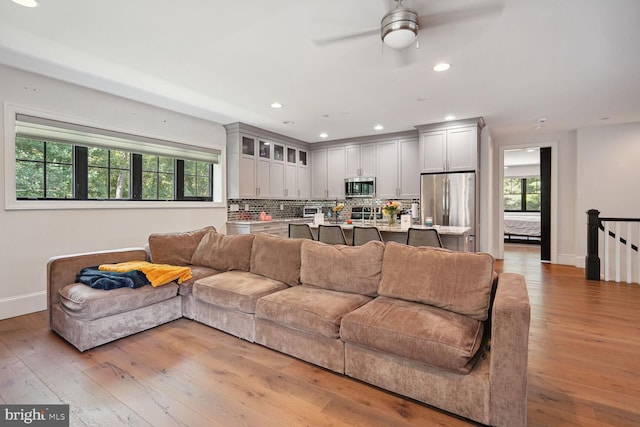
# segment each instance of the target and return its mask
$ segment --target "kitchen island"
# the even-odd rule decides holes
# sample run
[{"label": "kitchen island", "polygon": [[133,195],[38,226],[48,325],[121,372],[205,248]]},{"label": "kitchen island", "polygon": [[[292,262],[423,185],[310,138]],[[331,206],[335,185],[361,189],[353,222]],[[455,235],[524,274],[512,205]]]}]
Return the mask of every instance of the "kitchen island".
[{"label": "kitchen island", "polygon": [[[427,227],[423,225],[411,225],[412,228],[420,229],[433,228],[437,229],[444,247],[451,250],[462,252],[467,252],[469,247],[469,236],[471,229],[470,227],[452,226],[439,226]],[[398,226],[389,226],[385,223],[378,223],[377,227],[381,234],[384,242],[392,241],[406,244],[408,229]],[[350,243],[352,238],[352,231],[354,226],[373,226],[373,222],[364,222],[356,221],[352,224],[342,223],[339,224],[343,230],[348,243]],[[317,224],[309,224],[315,237],[317,234]],[[326,225],[336,225],[328,222],[327,221]]]}]

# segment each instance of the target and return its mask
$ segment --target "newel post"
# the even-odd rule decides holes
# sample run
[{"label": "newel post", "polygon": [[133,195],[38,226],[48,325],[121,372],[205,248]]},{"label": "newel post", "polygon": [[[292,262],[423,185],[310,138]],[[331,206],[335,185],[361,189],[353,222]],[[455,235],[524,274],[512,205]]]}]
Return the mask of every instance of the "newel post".
[{"label": "newel post", "polygon": [[591,209],[586,212],[588,216],[587,229],[587,253],[585,265],[585,274],[587,280],[600,280],[600,259],[598,255],[598,249],[599,223],[600,225],[599,214],[601,212],[595,209]]}]

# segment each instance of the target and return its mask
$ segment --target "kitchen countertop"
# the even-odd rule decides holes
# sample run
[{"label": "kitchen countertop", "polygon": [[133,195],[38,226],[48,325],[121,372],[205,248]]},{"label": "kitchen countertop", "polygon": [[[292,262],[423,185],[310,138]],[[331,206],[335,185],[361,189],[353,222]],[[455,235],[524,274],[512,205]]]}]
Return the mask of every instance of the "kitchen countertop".
[{"label": "kitchen countertop", "polygon": [[[411,228],[421,229],[434,228],[438,230],[439,234],[443,235],[460,236],[468,235],[471,229],[470,227],[452,226],[440,226],[436,225],[432,227],[428,227],[423,225],[416,225],[411,225]],[[402,233],[407,233],[408,228],[403,228],[399,226],[391,227],[385,224],[378,224],[377,227],[381,232]],[[355,222],[352,224],[342,223],[338,224],[345,230],[352,230],[354,226],[373,226],[373,223],[367,223],[363,224],[359,222]],[[317,228],[318,226],[314,224],[310,224],[310,228]],[[328,222],[325,225],[336,225]]]},{"label": "kitchen countertop", "polygon": [[279,223],[301,222],[305,221],[309,221],[309,222],[313,220],[313,218],[296,217],[298,218],[285,218],[273,219],[268,221],[252,220],[237,220],[227,221],[227,224],[250,225],[260,224]]}]

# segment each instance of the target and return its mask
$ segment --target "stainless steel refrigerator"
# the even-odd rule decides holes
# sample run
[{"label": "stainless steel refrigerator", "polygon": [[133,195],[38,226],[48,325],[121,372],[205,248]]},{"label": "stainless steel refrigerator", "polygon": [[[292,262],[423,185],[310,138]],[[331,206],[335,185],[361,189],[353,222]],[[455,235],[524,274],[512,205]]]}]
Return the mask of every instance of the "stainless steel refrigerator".
[{"label": "stainless steel refrigerator", "polygon": [[473,170],[468,172],[434,173],[421,173],[421,194],[420,201],[421,223],[425,224],[425,218],[431,217],[434,225],[451,226],[464,226],[471,227],[469,245],[469,251],[476,251],[476,245],[478,226],[476,174]]}]

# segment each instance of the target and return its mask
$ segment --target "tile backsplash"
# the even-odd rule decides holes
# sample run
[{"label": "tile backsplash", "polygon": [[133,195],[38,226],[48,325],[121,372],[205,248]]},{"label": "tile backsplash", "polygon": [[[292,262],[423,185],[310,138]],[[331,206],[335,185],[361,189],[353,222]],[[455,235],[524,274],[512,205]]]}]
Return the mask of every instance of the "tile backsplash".
[{"label": "tile backsplash", "polygon": [[[323,210],[329,210],[338,203],[345,203],[345,208],[341,214],[342,217],[347,218],[350,214],[352,206],[371,206],[371,199],[322,200],[250,199],[229,199],[227,206],[227,218],[229,221],[246,220],[257,220],[260,213],[263,211],[274,219],[293,218],[302,217],[302,211],[304,206],[315,206],[324,208]],[[402,203],[403,209],[410,210],[413,202],[419,204],[419,199],[393,199]],[[239,205],[239,211],[231,211],[232,205]],[[376,201],[377,205],[381,205],[388,200],[381,199]],[[245,210],[247,204],[249,209]]]}]

